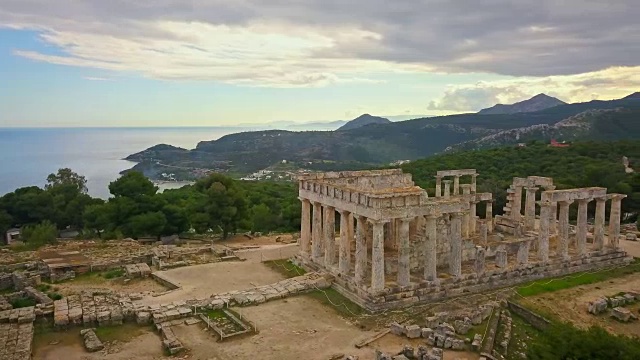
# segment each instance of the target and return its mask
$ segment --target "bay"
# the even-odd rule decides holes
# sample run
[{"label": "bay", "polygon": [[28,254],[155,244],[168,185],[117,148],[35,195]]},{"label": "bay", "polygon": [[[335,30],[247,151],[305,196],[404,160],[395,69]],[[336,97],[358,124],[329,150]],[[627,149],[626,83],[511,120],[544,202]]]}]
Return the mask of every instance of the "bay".
[{"label": "bay", "polygon": [[[44,186],[48,174],[56,172],[60,168],[68,167],[87,178],[88,194],[105,199],[109,197],[108,184],[119,177],[119,172],[132,167],[135,163],[121,159],[129,155],[157,144],[163,143],[190,149],[194,148],[199,141],[214,140],[228,134],[252,129],[236,127],[174,127],[170,128],[0,128],[0,195],[11,192],[20,187],[31,186]],[[171,188],[173,184],[161,184],[162,187]]]}]

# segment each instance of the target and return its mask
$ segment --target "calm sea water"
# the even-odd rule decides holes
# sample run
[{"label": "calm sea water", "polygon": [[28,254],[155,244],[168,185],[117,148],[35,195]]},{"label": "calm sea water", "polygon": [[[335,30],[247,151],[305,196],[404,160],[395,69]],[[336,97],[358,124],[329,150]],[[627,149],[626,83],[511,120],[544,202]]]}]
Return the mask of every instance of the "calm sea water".
[{"label": "calm sea water", "polygon": [[93,196],[104,198],[109,197],[108,184],[119,176],[120,172],[136,164],[122,159],[131,154],[145,149],[156,144],[163,143],[190,149],[194,148],[199,141],[217,139],[224,135],[249,129],[241,128],[209,127],[207,128],[107,128],[5,129],[0,129],[0,195],[13,191],[17,188],[31,185],[42,186],[46,183],[46,176],[60,168],[67,167],[86,177],[88,181],[88,192]]}]

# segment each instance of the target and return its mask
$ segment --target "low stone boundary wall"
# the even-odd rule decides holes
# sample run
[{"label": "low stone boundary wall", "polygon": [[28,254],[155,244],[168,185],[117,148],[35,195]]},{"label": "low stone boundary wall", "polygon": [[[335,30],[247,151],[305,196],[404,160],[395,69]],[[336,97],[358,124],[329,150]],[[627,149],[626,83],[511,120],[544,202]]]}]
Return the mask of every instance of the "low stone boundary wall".
[{"label": "low stone boundary wall", "polygon": [[25,287],[24,290],[25,294],[29,297],[34,299],[37,303],[45,305],[53,304],[53,300],[47,296],[47,295],[36,289],[32,287]]},{"label": "low stone boundary wall", "polygon": [[31,359],[32,345],[32,340],[34,331],[33,322],[22,323],[13,322],[9,323],[0,323],[0,345],[0,359]]},{"label": "low stone boundary wall", "polygon": [[162,339],[162,343],[164,348],[172,355],[176,354],[184,349],[183,345],[178,339],[169,325],[161,326],[160,325],[159,329]]},{"label": "low stone boundary wall", "polygon": [[167,287],[171,290],[179,289],[181,287],[180,286],[169,279],[162,274],[158,273],[151,273],[151,276],[154,280]]},{"label": "low stone boundary wall", "polygon": [[[241,330],[232,332],[228,332],[224,329],[216,325],[215,320],[207,319],[205,321],[213,330],[219,336],[220,342],[231,337],[239,336],[245,334],[250,333],[252,330],[251,326],[239,319],[233,314],[227,310],[223,309],[222,311],[227,319],[234,324],[241,328]],[[202,319],[207,317],[201,316]]]},{"label": "low stone boundary wall", "polygon": [[535,328],[539,330],[545,330],[550,326],[551,322],[545,318],[538,314],[518,304],[509,301],[507,302],[509,310],[510,310],[524,319],[529,323]]}]

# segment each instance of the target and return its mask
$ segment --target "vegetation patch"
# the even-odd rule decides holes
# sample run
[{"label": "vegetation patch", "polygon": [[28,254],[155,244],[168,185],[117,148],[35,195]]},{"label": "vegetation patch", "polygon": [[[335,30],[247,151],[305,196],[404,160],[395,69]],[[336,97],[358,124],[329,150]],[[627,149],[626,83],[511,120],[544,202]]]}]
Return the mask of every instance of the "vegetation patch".
[{"label": "vegetation patch", "polygon": [[354,303],[332,288],[327,288],[320,290],[315,290],[304,295],[313,298],[334,309],[342,316],[349,318],[355,318],[365,313],[361,307]]},{"label": "vegetation patch", "polygon": [[124,276],[125,272],[124,269],[113,269],[115,270],[110,270],[102,274],[101,275],[106,279],[111,279],[118,278]]},{"label": "vegetation patch", "polygon": [[134,324],[126,323],[122,325],[112,326],[101,326],[96,328],[95,331],[96,334],[101,341],[106,342],[117,341],[126,342],[130,341],[146,332],[148,329],[148,327],[142,327]]},{"label": "vegetation patch", "polygon": [[608,279],[631,274],[640,271],[640,259],[635,259],[629,266],[593,273],[585,272],[574,274],[564,277],[538,280],[527,284],[518,288],[517,293],[524,297],[537,295],[543,293],[551,292],[583,285],[604,281]]},{"label": "vegetation patch", "polygon": [[304,269],[294,264],[288,260],[273,260],[264,262],[265,265],[288,278],[296,277],[305,274],[306,272]]},{"label": "vegetation patch", "polygon": [[14,309],[27,307],[34,306],[36,305],[36,301],[34,299],[28,298],[19,298],[10,302],[10,303]]}]

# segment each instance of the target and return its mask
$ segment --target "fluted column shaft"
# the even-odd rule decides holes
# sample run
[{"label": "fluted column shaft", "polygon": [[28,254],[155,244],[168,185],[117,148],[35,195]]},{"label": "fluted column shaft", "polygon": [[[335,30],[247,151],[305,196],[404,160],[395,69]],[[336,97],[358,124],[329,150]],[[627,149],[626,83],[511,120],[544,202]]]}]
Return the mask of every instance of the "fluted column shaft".
[{"label": "fluted column shaft", "polygon": [[462,222],[462,214],[458,213],[452,213],[451,216],[450,227],[451,231],[450,240],[450,258],[449,260],[450,272],[452,276],[461,276],[462,250],[461,224]]},{"label": "fluted column shaft", "polygon": [[441,197],[442,195],[442,186],[441,188],[442,177],[440,176],[436,176],[436,184],[435,193],[435,197]]},{"label": "fluted column shaft", "polygon": [[571,202],[563,201],[558,202],[559,206],[559,238],[558,251],[560,256],[565,260],[569,258],[568,254],[569,238],[569,209]]},{"label": "fluted column shaft", "polygon": [[522,198],[523,187],[521,186],[517,186],[515,187],[514,198],[514,202],[513,200],[511,211],[512,219],[517,221],[520,220],[521,216]]},{"label": "fluted column shaft", "polygon": [[470,211],[469,230],[470,236],[474,236],[476,233],[477,222],[476,220],[477,214],[476,210],[477,202],[473,200],[470,204]]},{"label": "fluted column shaft", "polygon": [[436,248],[437,244],[437,216],[426,216],[425,262],[424,265],[424,274],[425,280],[432,281],[437,278],[437,252]]},{"label": "fluted column shaft", "polygon": [[459,195],[460,193],[460,176],[456,175],[455,177],[454,175],[453,193],[453,195]]},{"label": "fluted column shaft", "polygon": [[604,246],[605,222],[605,215],[606,198],[596,198],[595,222],[594,223],[594,246],[596,250],[602,250]]},{"label": "fluted column shaft", "polygon": [[313,202],[313,213],[312,236],[312,258],[314,262],[319,264],[323,262],[323,246],[322,211],[322,205],[318,202]]},{"label": "fluted column shaft", "polygon": [[443,197],[445,198],[449,198],[451,195],[451,181],[449,180],[443,180],[444,184],[444,192]]},{"label": "fluted column shaft", "polygon": [[549,224],[551,208],[551,204],[543,202],[540,208],[540,225],[538,231],[538,253],[540,261],[546,262],[549,258]]},{"label": "fluted column shaft", "polygon": [[324,206],[324,220],[323,227],[324,233],[325,267],[330,267],[336,264],[336,257],[335,234],[335,208],[330,206]]},{"label": "fluted column shaft", "polygon": [[384,223],[382,222],[370,220],[373,226],[372,262],[371,290],[374,292],[382,291],[385,287],[384,250]]},{"label": "fluted column shaft", "polygon": [[366,230],[366,218],[361,216],[357,217],[356,230],[356,239],[355,262],[355,280],[358,285],[362,285],[363,284],[366,271],[367,261],[368,251],[367,253]]},{"label": "fluted column shaft", "polygon": [[487,221],[487,229],[488,233],[492,233],[493,231],[493,224],[492,205],[492,201],[487,201],[486,204],[485,214],[485,218]]},{"label": "fluted column shaft", "polygon": [[349,237],[349,222],[350,212],[346,211],[340,211],[340,232],[339,255],[339,272],[345,275],[349,273],[350,269],[350,261],[351,251],[350,246],[351,240]]},{"label": "fluted column shaft", "polygon": [[301,253],[303,257],[308,258],[310,254],[311,234],[311,205],[309,200],[305,199],[301,199],[301,226],[300,241]]},{"label": "fluted column shaft", "polygon": [[535,230],[535,213],[536,195],[537,187],[526,187],[525,216],[525,230]]},{"label": "fluted column shaft", "polygon": [[410,279],[410,252],[409,229],[409,219],[400,219],[399,224],[399,248],[397,280],[398,285],[403,286],[409,285]]},{"label": "fluted column shaft", "polygon": [[578,255],[582,256],[586,254],[587,227],[587,210],[588,204],[590,200],[582,200],[578,200],[577,228],[577,233],[576,237],[577,241],[577,249]]},{"label": "fluted column shaft", "polygon": [[609,246],[614,249],[618,249],[619,247],[620,224],[621,212],[621,201],[627,195],[614,195],[611,199],[611,204],[609,222]]}]

